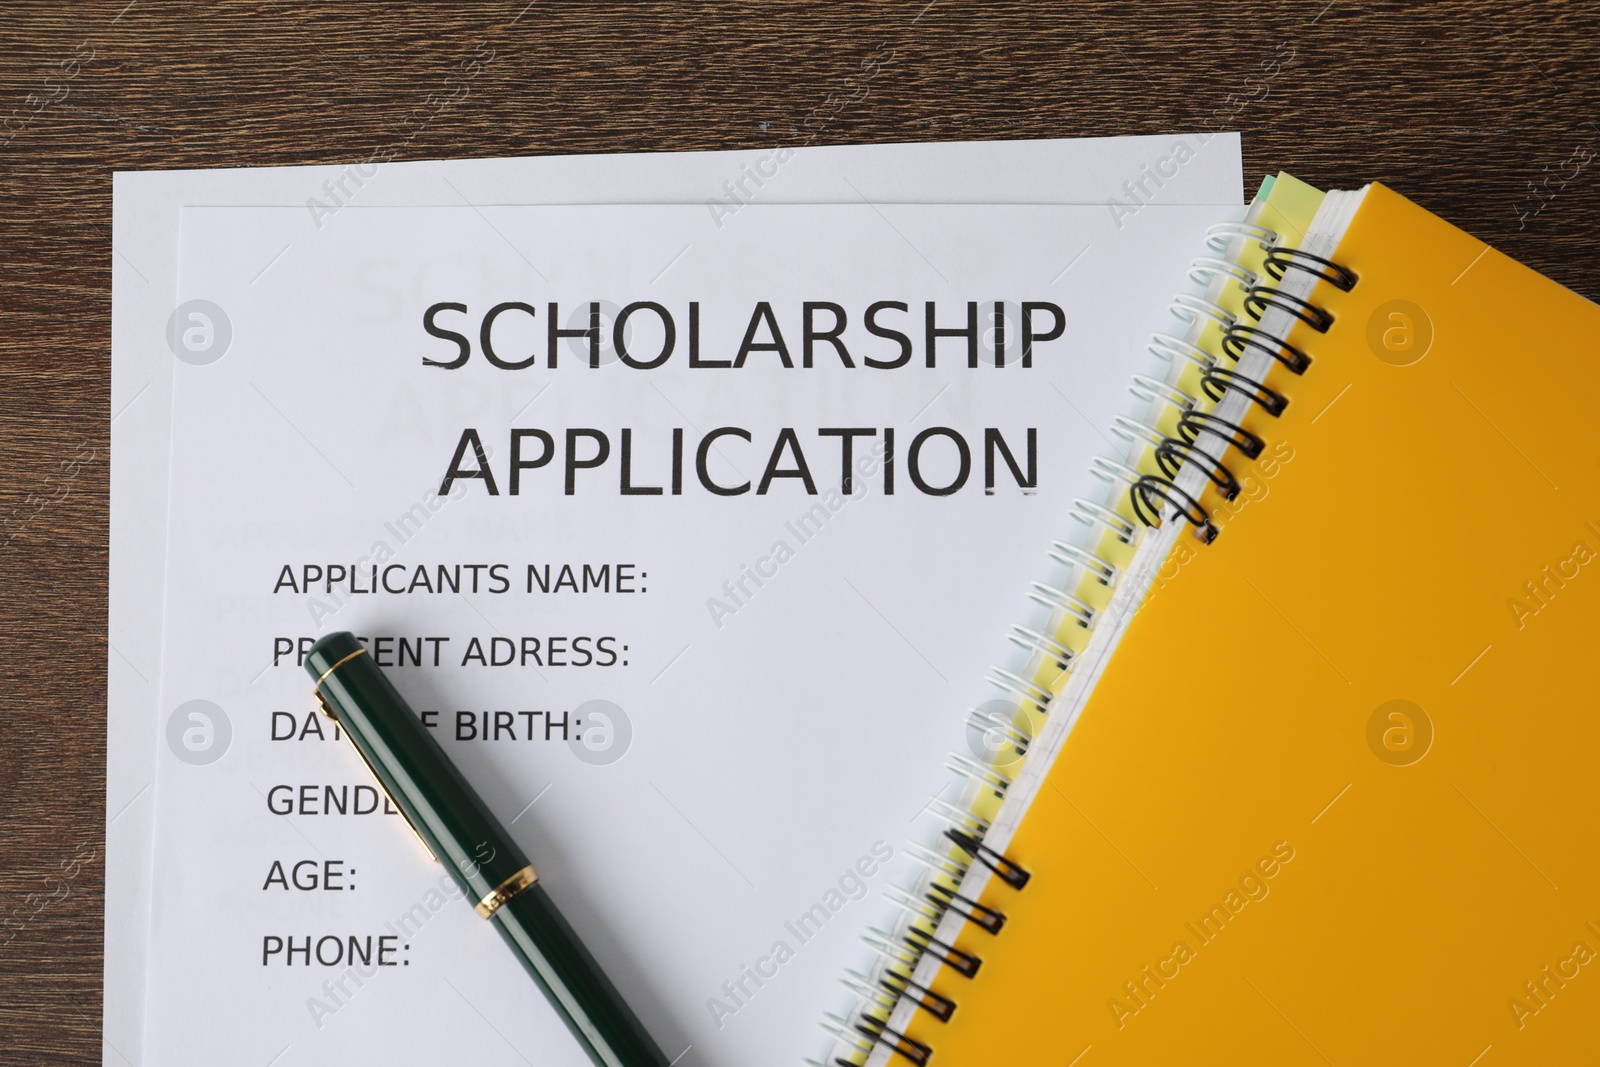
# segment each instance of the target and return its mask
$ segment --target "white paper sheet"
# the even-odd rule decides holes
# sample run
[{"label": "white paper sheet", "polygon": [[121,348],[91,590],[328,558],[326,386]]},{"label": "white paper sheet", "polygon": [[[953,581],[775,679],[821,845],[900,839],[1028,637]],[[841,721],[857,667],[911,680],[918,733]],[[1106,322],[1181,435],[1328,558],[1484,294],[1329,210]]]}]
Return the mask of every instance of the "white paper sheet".
[{"label": "white paper sheet", "polygon": [[[1125,383],[1151,360],[1140,344],[1216,209],[1150,208],[1119,229],[1102,207],[753,207],[719,231],[701,207],[352,210],[338,231],[316,231],[300,210],[192,210],[186,217],[180,298],[212,300],[231,328],[220,360],[176,366],[162,708],[171,708],[160,751],[147,1060],[160,1064],[452,1058],[580,1065],[585,1061],[492,933],[463,903],[429,897],[439,878],[395,818],[273,813],[302,787],[353,789],[367,778],[343,743],[271,739],[310,713],[309,680],[278,644],[340,627],[371,635],[446,637],[439,666],[392,671],[419,709],[439,709],[440,739],[535,859],[551,891],[672,1057],[689,1047],[684,1063],[745,1064],[821,1050],[818,1010],[833,1005],[839,969],[860,961],[861,898],[887,886],[895,852],[944,775],[941,754],[963,746],[963,707],[985,699],[980,680],[1031,577],[1072,496],[1094,491],[1085,467],[1111,414],[1136,407]],[[563,341],[557,370],[542,366],[548,300],[570,309],[588,301],[652,300],[675,313],[678,345],[660,369],[591,368]],[[798,365],[802,300],[841,304],[856,369],[821,345],[809,370],[758,350],[741,369],[689,368],[688,305],[698,300],[701,359],[733,358],[757,305],[767,300]],[[622,759],[598,765],[556,740],[456,740],[453,709],[508,710],[518,734],[599,709],[632,730]],[[968,299],[1011,303],[1008,365],[969,367],[963,339],[940,338],[936,367],[925,367],[924,301],[935,301],[939,326],[959,325]],[[347,963],[284,966],[269,938],[381,938],[389,931],[395,963],[355,985]],[[282,566],[395,566],[415,591],[349,596],[284,589]],[[640,594],[528,593],[526,565],[633,565]],[[844,498],[836,426],[896,429],[895,494],[886,495],[883,470],[855,469],[856,497]],[[413,568],[504,563],[509,590],[458,595],[418,591]],[[499,494],[473,479],[457,499],[435,496],[468,427],[489,447]],[[331,860],[355,870],[356,892],[301,891],[268,884],[274,864]],[[1059,303],[1067,328],[1020,367],[1020,300]],[[622,429],[632,429],[633,484],[671,486],[671,431],[685,433],[683,495],[620,496]],[[557,456],[509,491],[512,426],[550,431]],[[1027,428],[1037,431],[1037,491],[1024,491],[998,454],[986,493],[985,429],[998,430],[1023,466]],[[486,365],[475,324],[491,305],[527,301],[491,336],[503,361],[533,353],[541,366],[512,371]],[[454,343],[423,332],[422,309],[447,300],[469,308],[441,316],[476,349],[458,371],[422,365],[456,356]],[[612,454],[598,470],[561,468],[570,427],[604,431]],[[798,467],[792,451],[769,457],[791,426],[819,493],[792,476],[736,497],[708,491]],[[905,367],[871,369],[899,346],[864,329],[867,306],[904,300],[879,321],[907,331],[915,351]],[[612,637],[615,666],[557,667],[552,637],[576,659],[577,636]],[[912,463],[912,441],[935,426],[958,431],[971,449],[966,483],[947,497],[926,492],[960,478],[955,444],[940,433]],[[499,668],[470,660],[474,637],[488,658],[537,638],[546,660]],[[724,435],[697,470],[698,441],[724,425],[748,429],[752,441]],[[644,314],[635,343],[651,354],[663,343]]]},{"label": "white paper sheet", "polygon": [[[353,204],[559,202],[590,200],[700,203],[727,198],[721,184],[749,171],[772,168],[772,151],[752,151],[387,164],[357,187],[346,166],[117,174],[114,183],[113,263],[112,544],[108,713],[105,1064],[135,1064],[141,1060],[157,704],[173,358],[164,331],[174,308],[180,211],[183,204],[272,203],[301,205],[315,196],[327,204],[329,183],[359,190]],[[771,204],[865,198],[880,204],[916,200],[1090,203],[1129,199],[1122,186],[1187,144],[1195,153],[1151,197],[1157,204],[1237,203],[1240,188],[1239,137],[1222,133],[1203,144],[1194,136],[966,144],[894,145],[801,149],[781,166],[782,178],[759,187],[760,202]],[[738,220],[719,210],[727,226]]]}]

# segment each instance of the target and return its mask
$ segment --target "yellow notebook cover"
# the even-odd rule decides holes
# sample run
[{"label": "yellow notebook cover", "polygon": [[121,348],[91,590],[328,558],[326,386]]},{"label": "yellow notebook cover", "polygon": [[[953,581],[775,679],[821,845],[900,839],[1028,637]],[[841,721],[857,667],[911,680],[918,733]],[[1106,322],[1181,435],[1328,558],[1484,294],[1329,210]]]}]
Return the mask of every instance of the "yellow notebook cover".
[{"label": "yellow notebook cover", "polygon": [[[1212,381],[1223,362],[1261,349],[1251,343],[1256,315],[1244,306],[1250,288],[1269,275],[1268,250],[1303,244],[1324,193],[1286,174],[1268,177],[1242,215],[1213,224],[1188,273],[1189,284],[1169,305],[1172,317],[1147,345],[1154,362],[1130,382],[1130,393],[1145,404],[1118,415],[1107,430],[1129,446],[1119,457],[1098,457],[1090,467],[1112,490],[1102,498],[1076,500],[1070,513],[1084,535],[1053,542],[1047,555],[1061,570],[1032,585],[1033,615],[1007,636],[1027,654],[1020,672],[997,665],[987,680],[1004,695],[970,710],[972,756],[953,754],[950,766],[965,784],[955,805],[937,799],[927,809],[962,831],[986,831],[990,840],[1005,836],[990,824],[1005,799],[1012,825],[1032,796],[1026,789],[1007,795],[994,787],[1028,768],[1039,777],[1049,764],[1049,719],[1064,727],[1061,705],[1082,702],[1082,693],[1063,693],[1094,670],[1074,669],[1115,645],[1115,622],[1152,582],[1132,575],[1142,559],[1181,567],[1186,548],[1164,556],[1172,537],[1143,539],[1129,490],[1141,476],[1162,477],[1185,449],[1169,449],[1165,460],[1154,446],[1183,436],[1186,422],[1221,413],[1228,405]],[[943,947],[958,934],[938,927],[979,919],[994,928],[1004,922],[1000,913],[983,915],[965,894],[977,895],[981,888],[962,886],[975,865],[963,844],[945,835],[930,850],[924,833],[906,849],[929,869],[916,887],[887,894],[903,915],[888,929],[873,926],[865,940],[879,956],[869,973],[847,970],[843,984],[860,1000],[851,1017],[827,1014],[823,1026],[838,1039],[829,1064],[858,1067],[890,1047],[915,1060],[928,1053],[899,1033],[909,1014],[923,1009],[947,1019],[951,1005],[926,989],[940,963],[963,963]],[[1260,496],[1265,487],[1247,476],[1240,496],[1212,512],[1219,524]]]},{"label": "yellow notebook cover", "polygon": [[954,947],[983,960],[970,979],[944,967],[932,989],[956,1005],[947,1023],[919,1011],[905,1031],[936,1066],[997,1064],[1562,1064],[1600,1061],[1600,714],[1590,668],[1600,627],[1600,470],[1589,426],[1600,390],[1600,310],[1379,185],[1368,189],[1331,258],[1357,277],[1348,293],[1320,282],[1309,301],[1332,317],[1325,333],[1300,324],[1286,339],[1314,361],[1299,377],[1275,366],[1266,384],[1289,400],[1277,418],[1253,403],[1243,428],[1293,451],[1269,473],[1230,450],[1225,462],[1271,487],[1208,545],[1190,548],[1133,619],[1004,854],[1032,876],[1020,891],[992,879],[981,901],[1008,916],[999,935],[969,924]]}]

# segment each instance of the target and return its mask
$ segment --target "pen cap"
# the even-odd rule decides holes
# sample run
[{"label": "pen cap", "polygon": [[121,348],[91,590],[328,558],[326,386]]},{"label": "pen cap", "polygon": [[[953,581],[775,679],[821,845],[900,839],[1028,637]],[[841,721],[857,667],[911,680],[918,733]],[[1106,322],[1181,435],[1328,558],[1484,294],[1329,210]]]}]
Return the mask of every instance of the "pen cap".
[{"label": "pen cap", "polygon": [[304,666],[315,680],[326,710],[335,718],[395,804],[433,854],[449,870],[472,902],[482,901],[529,865],[529,860],[446,755],[438,742],[352,634],[340,631],[323,637],[311,648]]}]

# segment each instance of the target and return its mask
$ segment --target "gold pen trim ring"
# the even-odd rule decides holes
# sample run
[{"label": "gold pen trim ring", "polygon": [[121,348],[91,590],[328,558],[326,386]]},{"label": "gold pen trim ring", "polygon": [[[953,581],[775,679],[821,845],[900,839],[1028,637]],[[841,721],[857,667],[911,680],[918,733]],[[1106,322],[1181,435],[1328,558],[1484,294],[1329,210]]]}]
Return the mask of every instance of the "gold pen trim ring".
[{"label": "gold pen trim ring", "polygon": [[506,902],[519,893],[535,884],[539,880],[533,865],[528,865],[510,876],[475,905],[475,910],[481,917],[488,919]]},{"label": "gold pen trim ring", "polygon": [[367,652],[367,648],[363,646],[348,654],[336,662],[320,675],[314,684],[314,688],[319,688],[322,683],[337,669],[354,658]]}]

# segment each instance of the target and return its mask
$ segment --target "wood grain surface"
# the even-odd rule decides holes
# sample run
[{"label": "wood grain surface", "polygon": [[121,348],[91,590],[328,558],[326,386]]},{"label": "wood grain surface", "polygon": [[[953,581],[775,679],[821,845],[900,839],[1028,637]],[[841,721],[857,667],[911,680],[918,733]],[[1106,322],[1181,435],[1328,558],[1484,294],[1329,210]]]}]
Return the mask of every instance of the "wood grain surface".
[{"label": "wood grain surface", "polygon": [[[4,0],[0,5],[0,597],[4,713],[0,717],[0,1062],[29,1065],[99,1062],[103,884],[110,283],[111,171],[522,154],[776,147],[799,144],[1057,137],[1235,129],[1243,132],[1247,182],[1281,168],[1326,188],[1380,180],[1585,295],[1600,298],[1600,85],[1600,6],[1592,3],[1124,2],[633,3],[429,4]],[[851,78],[880,46],[894,53],[862,97]],[[460,92],[462,65],[481,41],[494,52]]]}]

